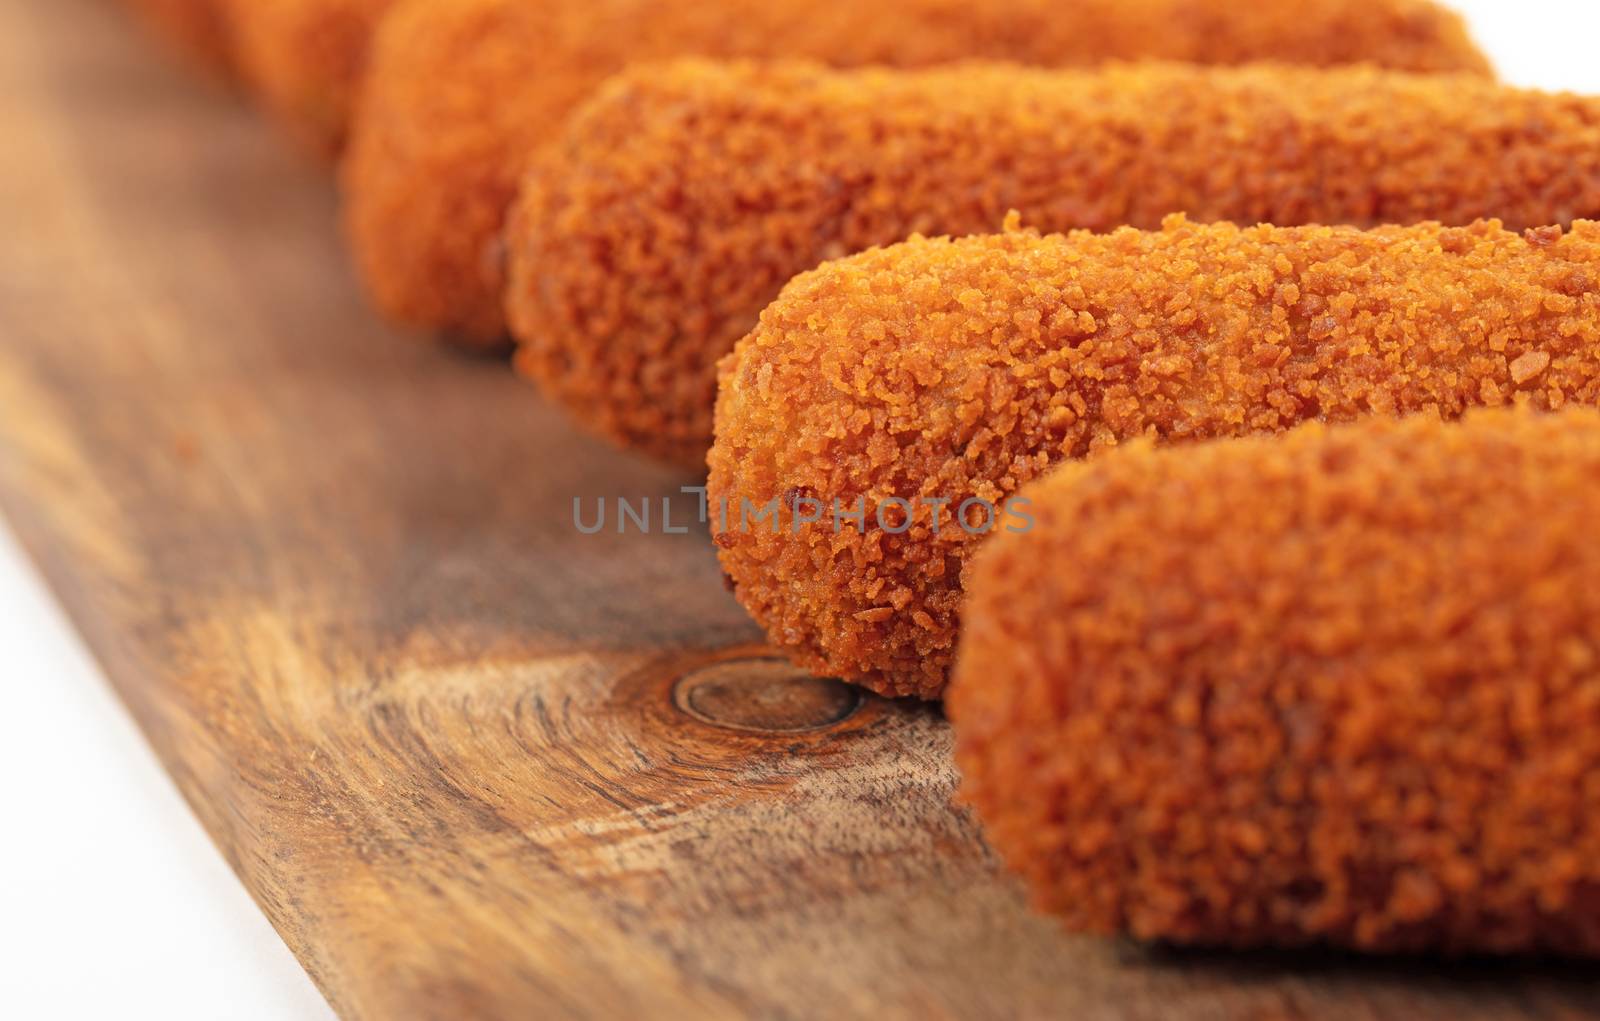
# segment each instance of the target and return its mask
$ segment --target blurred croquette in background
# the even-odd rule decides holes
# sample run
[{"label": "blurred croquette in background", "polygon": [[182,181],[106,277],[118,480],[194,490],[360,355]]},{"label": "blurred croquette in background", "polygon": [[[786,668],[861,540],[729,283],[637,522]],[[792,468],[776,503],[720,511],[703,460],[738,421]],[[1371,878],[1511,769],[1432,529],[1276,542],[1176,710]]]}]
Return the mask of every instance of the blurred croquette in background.
[{"label": "blurred croquette in background", "polygon": [[382,15],[392,6],[395,0],[216,0],[224,14],[242,76],[277,122],[306,149],[325,158],[333,158],[342,148],[353,112],[372,36]]},{"label": "blurred croquette in background", "polygon": [[218,78],[231,77],[234,69],[233,51],[225,19],[219,5],[222,0],[122,0],[130,7],[139,13],[145,22],[163,38],[167,44],[193,65]]},{"label": "blurred croquette in background", "polygon": [[887,0],[869,4],[854,0],[597,0],[582,4],[520,0],[406,0],[382,23],[344,174],[348,228],[355,256],[377,306],[397,323],[444,333],[470,346],[501,346],[507,330],[501,307],[506,274],[499,232],[530,154],[555,134],[567,113],[605,78],[631,63],[687,55],[718,57],[803,57],[837,65],[921,66],[967,57],[986,57],[1039,65],[1093,64],[1116,58],[1161,57],[1219,64],[1261,59],[1320,65],[1365,61],[1406,69],[1487,72],[1488,66],[1456,16],[1425,0],[1264,0],[1246,4],[1197,4],[1190,0]]}]

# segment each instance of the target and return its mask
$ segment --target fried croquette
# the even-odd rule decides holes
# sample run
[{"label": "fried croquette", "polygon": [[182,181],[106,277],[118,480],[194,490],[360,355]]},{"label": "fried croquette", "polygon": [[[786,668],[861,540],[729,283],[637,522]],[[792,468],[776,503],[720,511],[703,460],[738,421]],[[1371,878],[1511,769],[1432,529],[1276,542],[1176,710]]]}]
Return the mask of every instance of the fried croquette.
[{"label": "fried croquette", "polygon": [[399,323],[443,332],[464,343],[497,344],[504,342],[502,224],[530,152],[552,137],[571,109],[605,77],[634,62],[684,56],[809,58],[836,65],[920,66],[973,56],[1049,65],[1095,63],[1112,58],[1158,57],[1224,64],[1269,57],[1293,63],[1328,64],[1369,61],[1408,69],[1488,71],[1457,17],[1426,0],[1267,0],[1249,4],[1195,3],[1191,0],[894,0],[865,4],[844,0],[734,0],[681,4],[655,0],[599,0],[581,5],[514,0],[407,0],[395,8],[379,30],[345,168],[346,220],[358,263],[378,307]]},{"label": "fried croquette", "polygon": [[225,18],[220,8],[221,0],[125,0],[128,6],[137,12],[178,52],[193,65],[219,79],[233,78],[234,68],[233,47]]},{"label": "fried croquette", "polygon": [[343,145],[372,34],[392,0],[222,0],[227,14],[237,56],[244,77],[270,113],[303,146],[322,157],[333,158]]},{"label": "fried croquette", "polygon": [[1035,903],[1077,929],[1186,944],[1238,947],[1324,945],[1374,952],[1600,954],[1600,544],[1600,415],[1587,408],[1552,414],[1478,410],[1456,424],[1422,416],[1161,449],[1147,444],[1062,470],[1027,488],[1036,527],[994,539],[976,559],[958,664],[949,697],[964,788],[1000,854],[1028,880]]},{"label": "fried croquette", "polygon": [[[895,695],[940,696],[955,646],[968,555],[990,532],[1017,526],[1006,501],[1057,462],[1085,457],[1140,437],[1170,442],[1279,431],[1306,420],[1429,412],[1450,419],[1472,406],[1523,403],[1549,408],[1600,402],[1600,222],[1511,233],[1492,220],[1454,229],[1433,224],[1379,228],[1198,225],[1173,215],[1161,230],[1043,236],[1024,231],[959,239],[919,239],[832,262],[796,278],[722,364],[708,486],[720,559],[740,601],[794,662]],[[865,528],[848,517],[865,502]]]},{"label": "fried croquette", "polygon": [[1041,231],[1156,226],[1174,209],[1198,219],[1293,224],[1469,223],[1492,214],[1514,229],[1600,216],[1600,99],[1509,89],[1477,77],[1419,75],[1370,69],[1220,68],[1159,64],[1071,72],[976,64],[922,71],[832,71],[808,64],[724,64],[692,61],[629,71],[584,105],[528,177],[506,235],[511,267],[507,309],[524,371],[591,428],[624,445],[700,467],[711,441],[716,362],[743,336],[789,278],[819,262],[921,232],[957,235],[992,230],[1010,208],[1022,209]]}]

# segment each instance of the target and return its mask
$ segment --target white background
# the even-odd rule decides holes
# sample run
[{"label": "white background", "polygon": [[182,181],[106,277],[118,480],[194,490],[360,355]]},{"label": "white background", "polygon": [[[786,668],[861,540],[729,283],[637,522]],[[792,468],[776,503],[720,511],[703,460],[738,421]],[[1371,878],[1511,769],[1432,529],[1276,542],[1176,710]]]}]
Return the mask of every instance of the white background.
[{"label": "white background", "polygon": [[[7,701],[0,711],[0,1016],[19,1019],[58,1018],[282,1019],[331,1017],[325,1004],[209,843],[4,527],[0,524],[0,672]],[[1594,47],[1600,35],[1600,3],[1595,0],[1456,0],[1505,80],[1514,84],[1600,93],[1600,62]]]}]

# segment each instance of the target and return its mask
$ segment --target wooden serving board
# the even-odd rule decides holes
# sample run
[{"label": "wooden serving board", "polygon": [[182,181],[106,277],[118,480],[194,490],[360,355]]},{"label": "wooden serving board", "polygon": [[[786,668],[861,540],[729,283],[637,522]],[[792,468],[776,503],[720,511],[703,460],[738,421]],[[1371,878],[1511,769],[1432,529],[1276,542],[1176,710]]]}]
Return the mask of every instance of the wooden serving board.
[{"label": "wooden serving board", "polygon": [[718,1017],[1549,1017],[1600,1014],[1592,971],[1576,964],[1388,962],[1165,952],[1065,934],[1029,912],[954,796],[950,733],[936,708],[866,698],[834,682],[806,680],[771,658],[726,591],[704,532],[580,536],[572,522],[573,498],[662,498],[696,482],[577,436],[499,361],[469,359],[387,331],[365,309],[338,247],[333,190],[322,171],[298,162],[244,108],[173,69],[105,0],[0,0],[0,502],[216,844],[332,1003],[349,1018]]}]

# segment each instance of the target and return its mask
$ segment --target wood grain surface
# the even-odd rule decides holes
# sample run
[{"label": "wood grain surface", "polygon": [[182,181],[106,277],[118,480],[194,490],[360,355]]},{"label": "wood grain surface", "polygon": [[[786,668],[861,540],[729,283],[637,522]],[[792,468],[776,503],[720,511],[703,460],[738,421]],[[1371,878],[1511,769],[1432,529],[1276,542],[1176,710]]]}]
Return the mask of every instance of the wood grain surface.
[{"label": "wood grain surface", "polygon": [[234,101],[169,68],[105,0],[0,0],[0,502],[216,844],[335,1007],[348,1018],[720,1017],[1443,1018],[1576,1017],[1600,1014],[1593,969],[1552,963],[1430,962],[1174,953],[1064,934],[1029,912],[953,796],[949,733],[936,708],[889,703],[793,673],[761,653],[757,634],[725,591],[704,532],[581,536],[571,523],[574,497],[664,498],[695,482],[575,435],[498,361],[468,359],[383,330],[362,306],[337,242],[331,186]]}]

